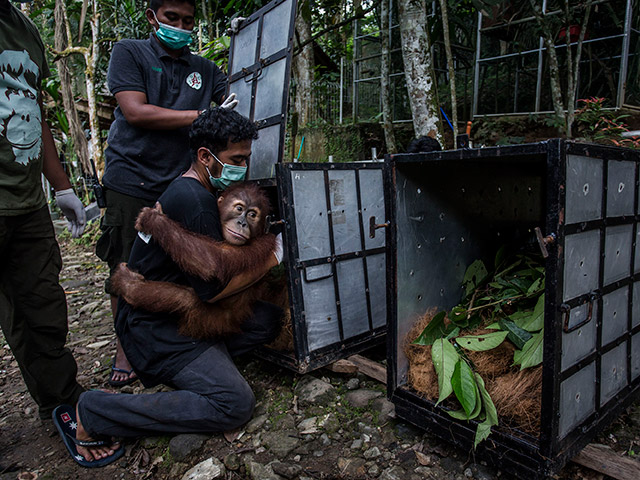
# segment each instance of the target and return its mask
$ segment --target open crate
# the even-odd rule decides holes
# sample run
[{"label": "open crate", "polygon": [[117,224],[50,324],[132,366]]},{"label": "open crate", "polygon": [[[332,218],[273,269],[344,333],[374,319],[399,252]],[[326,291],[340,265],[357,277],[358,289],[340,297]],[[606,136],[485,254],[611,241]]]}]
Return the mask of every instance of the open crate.
[{"label": "open crate", "polygon": [[277,164],[277,189],[280,218],[284,219],[285,253],[293,339],[293,351],[285,352],[262,348],[260,355],[283,366],[302,372],[318,368],[381,343],[386,332],[386,289],[385,276],[386,260],[384,231],[370,231],[371,217],[381,221],[384,217],[384,201],[382,163],[305,164],[301,163]]},{"label": "open crate", "polygon": [[541,431],[539,437],[494,426],[490,438],[479,444],[475,454],[520,477],[535,478],[555,473],[635,398],[640,386],[640,277],[638,180],[640,151],[554,140],[537,144],[390,156],[385,163],[386,212],[392,226],[387,230],[388,260],[388,395],[395,405],[398,416],[470,451],[473,447],[476,423],[454,420],[440,407],[418,395],[407,384],[408,363],[401,345],[414,320],[429,308],[449,309],[459,302],[463,293],[460,285],[467,266],[478,258],[490,264],[499,246],[508,242],[521,243],[536,237],[533,230],[538,226],[545,235],[555,235],[555,241],[547,246],[545,301],[543,379],[540,407]]}]

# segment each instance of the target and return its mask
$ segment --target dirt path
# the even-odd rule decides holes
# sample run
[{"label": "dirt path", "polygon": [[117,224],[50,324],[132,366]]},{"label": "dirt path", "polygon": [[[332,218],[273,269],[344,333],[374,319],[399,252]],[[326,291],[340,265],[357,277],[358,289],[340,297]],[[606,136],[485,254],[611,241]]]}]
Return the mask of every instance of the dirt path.
[{"label": "dirt path", "polygon": [[[126,455],[119,461],[104,469],[85,469],[76,465],[69,457],[51,423],[39,421],[36,406],[28,394],[15,361],[4,339],[0,335],[0,480],[69,479],[181,479],[189,469],[206,459],[218,475],[205,478],[250,479],[260,480],[338,478],[418,480],[425,478],[461,480],[470,478],[487,479],[507,476],[481,463],[473,464],[468,453],[453,448],[428,435],[392,418],[390,414],[391,406],[384,398],[384,386],[362,375],[340,375],[323,370],[302,376],[250,357],[239,361],[240,369],[253,387],[258,403],[253,419],[237,439],[230,443],[220,435],[185,435],[148,438],[126,444]],[[68,343],[78,363],[80,383],[87,388],[105,388],[115,342],[108,298],[102,290],[107,268],[93,255],[93,248],[62,240],[64,263],[61,280],[67,294],[70,331]],[[631,457],[640,451],[640,405],[631,408],[598,440]],[[560,474],[560,478],[603,479],[602,475],[569,464]],[[127,393],[147,392],[138,382],[121,390]],[[371,352],[380,361],[385,352]]]}]

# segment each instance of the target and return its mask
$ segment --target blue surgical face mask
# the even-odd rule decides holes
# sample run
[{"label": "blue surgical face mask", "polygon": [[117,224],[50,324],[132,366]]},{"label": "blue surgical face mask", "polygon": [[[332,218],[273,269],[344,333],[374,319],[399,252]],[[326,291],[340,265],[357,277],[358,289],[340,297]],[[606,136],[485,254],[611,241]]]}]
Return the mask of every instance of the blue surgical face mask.
[{"label": "blue surgical face mask", "polygon": [[178,50],[192,43],[192,31],[182,29],[160,22],[157,18],[155,12],[153,12],[155,20],[156,20],[159,26],[155,31],[157,39],[171,50]]},{"label": "blue surgical face mask", "polygon": [[222,165],[222,169],[220,177],[218,178],[212,176],[210,171],[206,165],[205,166],[209,175],[210,182],[213,187],[220,190],[224,190],[232,184],[243,181],[245,178],[247,167],[227,164],[220,161],[217,156],[207,149],[207,150],[220,165]]}]

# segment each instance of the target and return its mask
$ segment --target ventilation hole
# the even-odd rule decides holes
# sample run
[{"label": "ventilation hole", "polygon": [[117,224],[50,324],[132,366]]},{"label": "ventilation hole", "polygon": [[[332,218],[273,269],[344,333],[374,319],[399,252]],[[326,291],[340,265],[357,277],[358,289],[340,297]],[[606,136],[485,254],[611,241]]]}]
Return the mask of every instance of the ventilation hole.
[{"label": "ventilation hole", "polygon": [[580,328],[577,333],[577,335],[578,337],[582,336],[582,331]]},{"label": "ventilation hole", "polygon": [[444,296],[445,292],[445,290],[443,289],[440,290],[440,295],[443,296]]},{"label": "ventilation hole", "polygon": [[417,297],[418,301],[421,301],[422,299],[422,295],[418,295]]},{"label": "ventilation hole", "polygon": [[622,182],[620,182],[618,188],[618,193],[620,193],[624,190],[625,186],[626,185]]},{"label": "ventilation hole", "polygon": [[613,314],[614,319],[617,315],[617,311],[614,311]]},{"label": "ventilation hole", "polygon": [[587,182],[583,187],[583,191],[584,195],[587,195],[589,191],[589,185]]},{"label": "ventilation hole", "polygon": [[414,274],[414,270],[411,270],[409,273],[410,276],[413,276]]},{"label": "ventilation hole", "polygon": [[502,190],[502,189],[499,185],[497,188],[498,193],[499,192],[503,191]]},{"label": "ventilation hole", "polygon": [[417,248],[420,249],[421,249],[421,244],[417,244]]},{"label": "ventilation hole", "polygon": [[617,250],[616,252],[616,256],[619,256],[620,254],[620,250]]},{"label": "ventilation hole", "polygon": [[617,367],[614,366],[612,369],[612,374],[614,374],[614,376],[617,372]]},{"label": "ventilation hole", "polygon": [[329,316],[327,319],[328,322],[329,320],[329,323],[332,319],[333,318]]},{"label": "ventilation hole", "polygon": [[445,217],[445,215],[442,211],[442,213],[440,213],[439,217],[441,221],[443,221]]},{"label": "ventilation hole", "polygon": [[584,260],[581,260],[579,266],[582,267],[584,266]]},{"label": "ventilation hole", "polygon": [[576,392],[575,400],[578,402],[580,399],[580,392],[578,392],[577,394]]},{"label": "ventilation hole", "polygon": [[417,190],[417,194],[421,194],[421,190],[419,187]]}]

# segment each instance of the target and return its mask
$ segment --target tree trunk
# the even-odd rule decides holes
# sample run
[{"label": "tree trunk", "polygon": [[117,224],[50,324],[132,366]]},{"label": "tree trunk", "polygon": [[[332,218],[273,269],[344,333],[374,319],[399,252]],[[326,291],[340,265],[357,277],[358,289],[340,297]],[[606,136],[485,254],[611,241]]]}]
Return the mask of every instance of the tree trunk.
[{"label": "tree trunk", "polygon": [[441,14],[443,29],[443,33],[449,76],[451,103],[451,107],[452,123],[454,128],[453,137],[453,144],[455,150],[457,147],[458,119],[457,112],[457,102],[456,93],[455,72],[450,37],[448,17],[447,0],[440,0]]},{"label": "tree trunk", "polygon": [[[309,41],[298,54],[293,57],[292,66],[293,73],[296,81],[295,102],[295,110],[298,115],[298,123],[301,127],[310,121],[312,84],[314,73],[314,61],[312,44]],[[301,45],[311,38],[311,25],[305,18],[303,11],[306,2],[300,2],[297,16],[295,22],[296,38]]]},{"label": "tree trunk", "polygon": [[92,44],[85,55],[86,71],[85,81],[86,85],[90,124],[91,136],[91,153],[95,161],[96,168],[101,172],[104,171],[104,165],[101,136],[99,125],[99,120],[97,110],[97,103],[95,89],[95,73],[98,61],[99,53],[99,25],[98,0],[93,0],[93,16],[90,21],[92,36]]},{"label": "tree trunk", "polygon": [[[73,91],[73,82],[68,65],[68,58],[64,57],[57,60],[57,68],[61,86],[60,87],[64,110],[69,124],[69,132],[73,141],[74,149],[84,173],[91,173],[91,168],[88,159],[88,143],[81,124],[74,100]],[[67,30],[68,20],[64,0],[56,0],[54,13],[55,25],[55,35],[54,46],[57,51],[61,51],[67,48],[70,34]]]},{"label": "tree trunk", "polygon": [[529,0],[538,24],[542,32],[543,39],[549,61],[550,79],[550,84],[552,97],[552,101],[555,114],[560,130],[563,135],[567,130],[566,118],[561,85],[558,59],[556,53],[553,34],[552,34],[547,21],[536,0]]},{"label": "tree trunk", "polygon": [[382,0],[381,5],[381,29],[380,33],[381,37],[381,95],[383,119],[383,129],[385,137],[385,141],[388,153],[397,153],[397,149],[393,126],[393,115],[391,103],[392,91],[390,85],[390,72],[391,74],[389,51],[390,44],[389,5],[389,0]]},{"label": "tree trunk", "polygon": [[438,112],[435,79],[432,74],[432,59],[428,35],[426,14],[423,1],[411,0],[398,0],[399,21],[402,40],[402,50],[406,81],[412,113],[413,124],[416,137],[427,135],[431,132],[441,142],[442,136]]},{"label": "tree trunk", "polygon": [[[572,138],[572,126],[575,116],[575,106],[579,75],[580,63],[583,43],[588,23],[592,5],[592,0],[587,0],[585,7],[585,11],[576,48],[576,57],[574,62],[568,61],[569,74],[567,98],[567,134],[568,138]],[[567,21],[566,34],[569,44],[570,42],[569,25],[570,21]],[[567,8],[568,10],[568,0],[565,0]],[[569,19],[569,15],[567,12],[567,20]],[[572,48],[568,45],[569,50]]]}]

